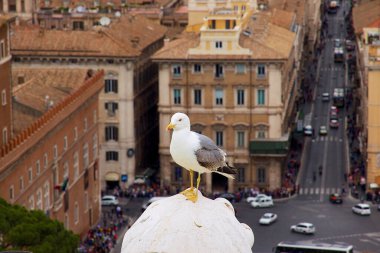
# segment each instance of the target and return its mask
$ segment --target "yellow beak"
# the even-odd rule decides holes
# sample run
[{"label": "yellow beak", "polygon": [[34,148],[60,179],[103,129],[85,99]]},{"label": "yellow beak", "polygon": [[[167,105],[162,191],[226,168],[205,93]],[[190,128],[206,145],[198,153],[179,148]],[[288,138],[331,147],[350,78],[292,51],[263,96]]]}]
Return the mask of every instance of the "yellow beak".
[{"label": "yellow beak", "polygon": [[175,126],[175,125],[171,123],[169,124],[168,124],[166,129],[168,130],[166,131],[172,130]]}]

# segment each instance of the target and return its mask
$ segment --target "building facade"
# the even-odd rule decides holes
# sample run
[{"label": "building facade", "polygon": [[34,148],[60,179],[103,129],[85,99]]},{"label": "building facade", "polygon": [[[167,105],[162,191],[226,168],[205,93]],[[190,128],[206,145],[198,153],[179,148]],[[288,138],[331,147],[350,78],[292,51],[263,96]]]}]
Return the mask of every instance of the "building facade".
[{"label": "building facade", "polygon": [[0,16],[0,81],[0,116],[1,114],[0,127],[1,135],[0,142],[0,146],[5,145],[12,136],[12,127],[11,123],[12,121],[12,117],[11,110],[12,112],[11,93],[11,57],[10,50],[9,37],[10,21],[13,20],[9,17],[4,16]]},{"label": "building facade", "polygon": [[[291,13],[282,12],[291,18],[279,21],[272,11],[259,11],[249,2],[240,1],[232,3],[231,7],[216,8],[209,12],[202,25],[189,25],[187,31],[178,39],[166,42],[164,47],[152,57],[159,63],[159,93],[160,135],[159,151],[160,155],[161,180],[163,185],[181,186],[189,181],[188,175],[173,162],[169,153],[170,135],[164,130],[172,114],[179,111],[189,114],[193,130],[209,136],[228,154],[227,158],[230,164],[240,170],[235,181],[213,174],[202,175],[203,187],[207,193],[218,191],[233,191],[240,187],[253,186],[272,190],[281,187],[282,165],[287,153],[294,98],[297,94],[297,70],[295,62],[295,49],[297,34],[294,30],[295,23]],[[189,17],[193,14],[189,8]]]},{"label": "building facade", "polygon": [[44,30],[28,27],[16,27],[14,36],[12,38],[12,50],[14,57],[14,68],[21,68],[31,67],[36,68],[87,69],[101,69],[105,70],[104,85],[99,98],[99,133],[100,151],[99,160],[100,176],[103,190],[117,186],[126,187],[134,182],[136,173],[141,173],[148,168],[158,168],[157,145],[147,145],[147,143],[158,143],[158,117],[157,113],[158,71],[156,63],[152,63],[150,56],[162,46],[166,29],[152,22],[141,16],[131,16],[125,15],[108,27],[104,27],[100,30],[77,31]]},{"label": "building facade", "polygon": [[[98,95],[103,86],[103,72],[98,72],[93,75],[82,74],[80,79],[71,86],[65,84],[60,77],[71,73],[49,70],[50,77],[55,74],[59,76],[61,92],[57,92],[56,82],[45,83],[41,73],[38,77],[23,73],[25,83],[16,86],[13,93],[15,101],[14,110],[16,123],[24,120],[33,122],[26,127],[21,127],[19,133],[0,148],[0,196],[10,203],[22,205],[31,210],[42,210],[51,218],[56,219],[64,223],[65,227],[78,234],[84,235],[89,228],[99,221],[101,212],[99,171],[98,160]],[[54,99],[55,103],[46,100],[45,94]]]}]

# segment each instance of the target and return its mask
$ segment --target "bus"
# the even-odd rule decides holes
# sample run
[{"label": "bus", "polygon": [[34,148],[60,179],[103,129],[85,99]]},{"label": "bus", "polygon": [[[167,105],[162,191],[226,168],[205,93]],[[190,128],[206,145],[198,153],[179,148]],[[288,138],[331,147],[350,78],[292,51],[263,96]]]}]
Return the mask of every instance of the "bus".
[{"label": "bus", "polygon": [[334,62],[343,62],[344,60],[344,51],[342,47],[337,47],[335,48],[334,49]]},{"label": "bus", "polygon": [[337,107],[344,107],[345,103],[345,101],[344,88],[334,88],[333,97],[333,105]]},{"label": "bus", "polygon": [[302,241],[304,242],[298,241],[300,242],[283,242],[279,243],[275,249],[274,253],[354,253],[352,245],[341,243],[330,244],[328,243],[319,243],[321,242],[315,243],[308,242]]}]

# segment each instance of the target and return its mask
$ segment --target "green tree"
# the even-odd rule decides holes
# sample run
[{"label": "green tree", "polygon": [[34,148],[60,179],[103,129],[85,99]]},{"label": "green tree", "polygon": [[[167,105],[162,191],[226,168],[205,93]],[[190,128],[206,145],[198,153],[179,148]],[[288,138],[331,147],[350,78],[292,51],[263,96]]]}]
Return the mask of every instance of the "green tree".
[{"label": "green tree", "polygon": [[75,252],[79,243],[79,236],[74,234],[70,231],[66,230],[61,222],[49,219],[42,211],[29,211],[21,206],[15,205],[11,205],[4,200],[0,198],[0,251],[5,249],[22,250],[26,250],[35,253],[70,253]]}]

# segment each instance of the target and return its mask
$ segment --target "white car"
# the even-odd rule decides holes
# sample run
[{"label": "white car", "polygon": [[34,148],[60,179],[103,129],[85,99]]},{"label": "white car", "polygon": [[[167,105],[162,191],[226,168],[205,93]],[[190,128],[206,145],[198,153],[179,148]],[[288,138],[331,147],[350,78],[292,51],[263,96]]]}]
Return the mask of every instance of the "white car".
[{"label": "white car", "polygon": [[114,206],[119,204],[119,202],[117,198],[115,196],[111,195],[106,195],[102,197],[101,201],[101,205],[107,206],[114,205]]},{"label": "white car", "polygon": [[252,201],[256,201],[258,199],[263,197],[267,197],[267,195],[263,194],[259,194],[254,197],[249,197],[246,199],[247,203],[251,203]]},{"label": "white car", "polygon": [[307,136],[312,136],[313,134],[313,127],[310,125],[306,125],[303,130],[304,130],[304,135]]},{"label": "white car", "polygon": [[271,196],[267,196],[259,198],[254,201],[251,202],[251,206],[255,208],[258,207],[269,207],[273,206],[273,200]]},{"label": "white car", "polygon": [[330,97],[329,93],[322,93],[322,101],[328,102],[330,99]]},{"label": "white car", "polygon": [[356,204],[356,205],[352,207],[352,211],[357,214],[362,215],[369,215],[371,214],[371,210],[369,205],[367,204]]},{"label": "white car", "polygon": [[270,213],[266,213],[260,218],[259,223],[263,225],[268,225],[276,221],[278,216],[276,215],[278,214]]},{"label": "white car", "polygon": [[314,234],[316,230],[314,225],[310,223],[301,222],[303,223],[299,223],[296,225],[292,225],[290,229],[293,232],[295,232],[307,234]]}]

